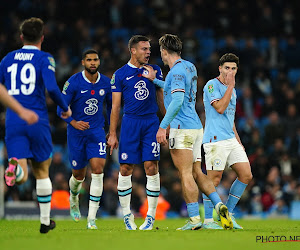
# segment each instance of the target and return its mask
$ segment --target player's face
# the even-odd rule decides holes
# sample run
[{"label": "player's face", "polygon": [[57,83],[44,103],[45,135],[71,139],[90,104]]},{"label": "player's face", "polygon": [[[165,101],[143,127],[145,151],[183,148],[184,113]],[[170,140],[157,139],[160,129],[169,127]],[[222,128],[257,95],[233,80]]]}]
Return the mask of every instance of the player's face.
[{"label": "player's face", "polygon": [[221,76],[224,80],[229,72],[233,72],[234,76],[236,75],[237,71],[238,68],[236,63],[234,62],[226,62],[221,66],[219,66],[220,77]]},{"label": "player's face", "polygon": [[136,45],[132,50],[132,56],[135,57],[136,61],[141,65],[147,64],[149,62],[151,50],[150,49],[151,47],[149,42],[147,41],[140,41],[140,42],[136,44]]},{"label": "player's face", "polygon": [[160,46],[160,51],[162,60],[164,64],[164,65],[168,65],[167,58],[167,51],[161,47]]},{"label": "player's face", "polygon": [[91,74],[93,74],[97,73],[98,69],[100,65],[100,60],[97,54],[87,54],[84,60],[82,60],[82,64],[85,68],[85,70]]}]

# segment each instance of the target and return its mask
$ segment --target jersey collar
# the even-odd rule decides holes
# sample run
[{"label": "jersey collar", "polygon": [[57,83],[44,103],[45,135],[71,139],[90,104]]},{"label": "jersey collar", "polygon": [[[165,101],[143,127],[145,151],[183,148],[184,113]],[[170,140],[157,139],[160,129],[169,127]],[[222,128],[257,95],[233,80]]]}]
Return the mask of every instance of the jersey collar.
[{"label": "jersey collar", "polygon": [[[129,67],[130,66],[132,68],[138,69],[139,68],[130,63],[130,61],[127,63]],[[139,67],[142,68],[143,68],[143,66]]]},{"label": "jersey collar", "polygon": [[32,49],[39,50],[39,48],[33,45],[25,45],[21,48],[24,49]]},{"label": "jersey collar", "polygon": [[[89,83],[91,83],[85,75],[83,70],[82,72],[82,75],[85,80]],[[98,71],[97,74],[98,72],[98,77],[95,83],[95,84],[99,82],[101,77],[100,73]]]}]

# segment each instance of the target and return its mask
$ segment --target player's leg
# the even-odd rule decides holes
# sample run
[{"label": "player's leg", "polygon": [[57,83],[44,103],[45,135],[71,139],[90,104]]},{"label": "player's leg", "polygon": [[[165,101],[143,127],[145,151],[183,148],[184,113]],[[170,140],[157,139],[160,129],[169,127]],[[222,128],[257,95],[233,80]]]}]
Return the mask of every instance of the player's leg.
[{"label": "player's leg", "polygon": [[79,205],[79,195],[82,185],[82,184],[85,179],[86,171],[86,167],[82,167],[84,168],[76,169],[72,168],[72,175],[69,180],[70,194],[70,199],[69,197],[70,205],[70,214],[72,219],[76,222],[78,222],[80,220],[81,216]]},{"label": "player's leg", "polygon": [[104,178],[103,170],[106,162],[105,158],[92,158],[89,160],[92,172],[91,176],[90,195],[89,201],[88,222],[87,228],[90,229],[97,229],[97,227],[95,223],[96,217],[103,191],[103,176]]},{"label": "player's leg", "polygon": [[137,226],[134,222],[134,216],[131,212],[130,206],[131,200],[132,186],[132,182],[131,178],[135,163],[136,164],[141,164],[140,139],[140,131],[142,126],[140,120],[141,119],[135,119],[124,116],[122,122],[120,135],[119,146],[119,154],[120,170],[118,178],[118,192],[120,204],[121,205],[124,218],[124,222],[127,230],[136,230]]},{"label": "player's leg", "polygon": [[80,221],[81,215],[79,205],[79,195],[82,185],[83,181],[85,180],[86,170],[86,166],[88,162],[85,149],[86,147],[86,137],[79,136],[69,133],[68,136],[68,143],[69,161],[72,168],[72,175],[69,180],[70,194],[70,215],[72,219],[76,222]]},{"label": "player's leg", "polygon": [[228,199],[226,204],[233,221],[235,229],[244,229],[236,223],[235,219],[232,214],[234,209],[236,205],[240,199],[245,189],[249,183],[252,179],[252,174],[250,164],[247,157],[246,153],[241,145],[235,140],[232,143],[234,146],[228,157],[228,164],[236,173],[238,177],[233,183],[230,189]]},{"label": "player's leg", "polygon": [[148,203],[148,208],[147,215],[143,224],[138,228],[141,230],[152,230],[155,220],[155,216],[158,202],[158,198],[160,193],[160,177],[159,172],[158,161],[160,157],[160,146],[156,139],[156,134],[159,127],[159,121],[157,117],[155,117],[141,121],[144,123],[142,124],[143,131],[141,139],[142,141],[141,145],[142,149],[142,160],[144,163],[144,167],[146,175],[147,180],[146,187],[146,191]]},{"label": "player's leg", "polygon": [[145,161],[144,163],[144,167],[146,175],[147,180],[146,187],[146,191],[148,203],[148,208],[147,215],[144,222],[139,228],[141,230],[152,230],[154,224],[156,211],[158,202],[158,198],[160,193],[160,178],[158,170],[158,161]]},{"label": "player's leg", "polygon": [[26,135],[27,126],[25,125],[21,127],[17,126],[11,127],[6,127],[6,134],[5,139],[9,162],[7,169],[5,171],[5,181],[8,186],[12,186],[16,183],[21,184],[27,181],[28,177],[28,171],[27,158],[31,158],[32,156],[30,149],[30,142]]},{"label": "player's leg", "polygon": [[120,164],[120,170],[118,178],[118,186],[117,186],[120,204],[121,206],[124,218],[124,222],[127,230],[136,230],[137,226],[134,222],[134,216],[131,212],[130,205],[131,201],[132,185],[132,181],[131,179],[134,166],[134,164],[126,164],[122,163],[124,164]]},{"label": "player's leg", "polygon": [[177,230],[194,230],[199,229],[202,225],[199,212],[199,206],[198,202],[199,194],[198,188],[193,176],[193,154],[192,150],[184,149],[171,149],[170,151],[174,165],[178,169],[181,180],[181,183],[183,192],[183,196],[187,206],[187,209],[190,220],[186,225]]},{"label": "player's leg", "polygon": [[42,162],[37,162],[33,160],[32,161],[32,165],[33,173],[36,179],[36,187],[37,199],[39,203],[40,211],[40,220],[41,224],[40,229],[40,233],[46,233],[50,230],[54,229],[56,225],[54,221],[50,219],[51,203],[52,189],[52,185],[51,181],[49,177],[49,167],[51,163],[51,158],[48,159]]}]

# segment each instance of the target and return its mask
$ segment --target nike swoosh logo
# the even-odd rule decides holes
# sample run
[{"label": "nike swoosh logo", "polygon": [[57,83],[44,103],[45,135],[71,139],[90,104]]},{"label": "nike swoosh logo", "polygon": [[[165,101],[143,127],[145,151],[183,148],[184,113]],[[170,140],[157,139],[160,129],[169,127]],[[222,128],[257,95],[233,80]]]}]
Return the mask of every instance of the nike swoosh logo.
[{"label": "nike swoosh logo", "polygon": [[158,157],[160,155],[158,154],[154,154],[154,157]]},{"label": "nike swoosh logo", "polygon": [[85,93],[89,90],[82,90],[81,93]]},{"label": "nike swoosh logo", "polygon": [[131,77],[126,77],[126,80],[129,80],[135,76],[129,76]]}]

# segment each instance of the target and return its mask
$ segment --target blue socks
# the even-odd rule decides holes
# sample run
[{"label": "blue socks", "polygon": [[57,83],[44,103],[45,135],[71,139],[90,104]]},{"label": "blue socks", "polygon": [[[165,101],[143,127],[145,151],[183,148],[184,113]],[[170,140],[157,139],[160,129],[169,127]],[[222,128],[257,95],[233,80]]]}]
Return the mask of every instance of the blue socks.
[{"label": "blue socks", "polygon": [[202,196],[203,196],[203,200],[205,215],[205,219],[212,219],[213,217],[213,211],[214,207],[210,199],[203,193]]},{"label": "blue socks", "polygon": [[193,202],[195,203],[190,203],[186,204],[187,206],[188,216],[191,218],[196,216],[200,216],[199,211],[199,206],[198,202]]},{"label": "blue socks", "polygon": [[247,186],[247,184],[240,182],[237,178],[232,185],[230,189],[228,198],[226,206],[228,207],[228,211],[231,213],[233,212],[233,210],[240,199],[244,191]]}]

